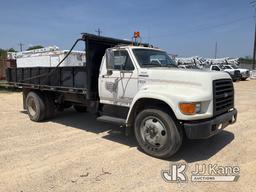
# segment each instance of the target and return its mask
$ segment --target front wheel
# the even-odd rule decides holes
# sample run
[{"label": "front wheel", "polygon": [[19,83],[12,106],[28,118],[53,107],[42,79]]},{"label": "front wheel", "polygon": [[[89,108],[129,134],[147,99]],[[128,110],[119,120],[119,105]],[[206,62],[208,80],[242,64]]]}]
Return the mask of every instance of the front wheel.
[{"label": "front wheel", "polygon": [[182,133],[176,125],[170,115],[165,112],[161,110],[155,109],[147,109],[140,112],[137,117],[135,121],[135,135],[139,145],[145,153],[158,158],[167,158],[173,155],[177,152],[180,147],[182,143]]}]

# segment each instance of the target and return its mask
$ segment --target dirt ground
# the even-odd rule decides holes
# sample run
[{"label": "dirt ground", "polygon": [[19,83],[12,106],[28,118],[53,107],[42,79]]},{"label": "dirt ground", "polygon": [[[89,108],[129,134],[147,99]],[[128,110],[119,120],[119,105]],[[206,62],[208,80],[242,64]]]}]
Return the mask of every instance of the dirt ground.
[{"label": "dirt ground", "polygon": [[[236,97],[236,107],[239,113],[237,123],[228,127],[220,134],[207,140],[195,141],[185,141],[181,149],[175,156],[168,160],[162,160],[151,157],[138,150],[136,140],[132,137],[125,137],[123,131],[117,126],[99,122],[90,114],[78,114],[71,109],[59,114],[49,122],[37,123],[30,121],[27,115],[22,109],[22,98],[21,93],[0,93],[0,191],[22,192],[64,191],[190,191],[255,191],[256,181],[256,139],[256,80],[235,83]],[[240,179],[236,182],[224,182],[212,183],[206,182],[168,183],[161,178],[161,170],[168,169],[170,162],[186,162],[188,166],[188,173],[194,169],[195,164],[216,164],[224,166],[229,165],[240,167]]]}]

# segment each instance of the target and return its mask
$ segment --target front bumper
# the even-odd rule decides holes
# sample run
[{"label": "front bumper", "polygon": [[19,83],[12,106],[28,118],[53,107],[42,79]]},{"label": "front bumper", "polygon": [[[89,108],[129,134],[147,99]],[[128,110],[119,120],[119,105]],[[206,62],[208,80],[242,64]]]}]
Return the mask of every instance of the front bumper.
[{"label": "front bumper", "polygon": [[241,73],[242,78],[249,78],[250,77],[250,73]]},{"label": "front bumper", "polygon": [[235,109],[231,111],[221,115],[209,120],[194,122],[186,122],[183,124],[186,135],[189,139],[201,139],[208,138],[218,133],[223,129],[229,125],[235,123],[237,118],[237,110]]},{"label": "front bumper", "polygon": [[240,78],[243,76],[241,74],[237,75],[230,74],[230,76],[234,82],[235,81],[240,80]]}]

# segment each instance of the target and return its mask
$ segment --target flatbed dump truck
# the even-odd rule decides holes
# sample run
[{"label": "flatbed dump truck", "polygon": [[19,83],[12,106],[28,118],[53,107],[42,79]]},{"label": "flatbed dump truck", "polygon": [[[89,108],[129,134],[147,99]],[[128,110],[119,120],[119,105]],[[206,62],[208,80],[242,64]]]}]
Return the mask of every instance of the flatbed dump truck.
[{"label": "flatbed dump truck", "polygon": [[[197,139],[208,138],[218,133],[227,126],[236,121],[237,111],[234,106],[234,90],[232,80],[228,74],[223,72],[210,72],[195,70],[187,70],[179,69],[165,51],[146,44],[135,44],[131,41],[117,39],[84,33],[80,40],[85,42],[86,54],[86,65],[82,67],[62,67],[50,68],[44,67],[22,68],[7,68],[7,80],[9,85],[21,88],[23,92],[23,104],[31,120],[37,122],[52,118],[56,110],[73,106],[79,112],[89,112],[95,114],[98,120],[116,123],[125,129],[127,135],[134,134],[142,150],[149,155],[160,158],[168,158],[177,152],[181,145],[184,137],[191,139]],[[157,60],[162,62],[155,62]]]}]

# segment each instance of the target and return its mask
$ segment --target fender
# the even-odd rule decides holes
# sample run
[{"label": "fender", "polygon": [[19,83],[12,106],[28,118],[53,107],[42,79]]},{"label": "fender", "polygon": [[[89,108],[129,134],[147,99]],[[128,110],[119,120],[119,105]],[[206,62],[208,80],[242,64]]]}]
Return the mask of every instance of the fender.
[{"label": "fender", "polygon": [[[212,116],[212,93],[210,89],[206,91],[200,86],[196,86],[194,87],[186,85],[180,86],[173,85],[165,83],[160,84],[153,84],[143,86],[133,99],[127,116],[126,123],[128,124],[134,110],[133,110],[137,103],[141,99],[154,99],[159,100],[167,104],[171,108],[175,115],[178,120],[189,120],[193,119],[194,120],[199,119],[208,118]],[[185,115],[181,113],[178,107],[180,102],[205,102],[205,113],[201,114],[189,115]]]}]

